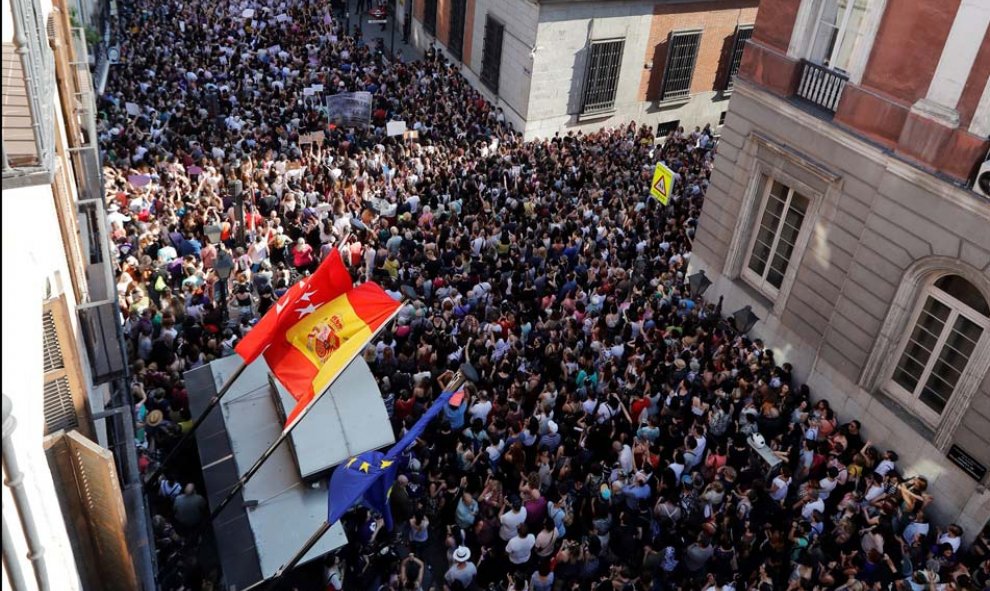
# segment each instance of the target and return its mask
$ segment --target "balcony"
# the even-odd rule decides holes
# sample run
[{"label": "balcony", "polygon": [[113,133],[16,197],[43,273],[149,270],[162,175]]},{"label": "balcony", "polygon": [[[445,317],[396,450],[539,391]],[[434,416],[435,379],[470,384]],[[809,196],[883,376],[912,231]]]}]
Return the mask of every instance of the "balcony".
[{"label": "balcony", "polygon": [[841,98],[842,93],[848,81],[848,77],[840,72],[802,59],[800,66],[800,76],[795,95],[818,108],[824,110],[830,115],[834,114]]},{"label": "balcony", "polygon": [[9,0],[10,13],[4,12],[4,19],[10,18],[13,23],[13,38],[3,42],[3,112],[2,119],[3,151],[3,188],[8,189],[37,184],[47,184],[53,182],[55,167],[55,67],[53,53],[49,45],[40,7],[35,0]]}]

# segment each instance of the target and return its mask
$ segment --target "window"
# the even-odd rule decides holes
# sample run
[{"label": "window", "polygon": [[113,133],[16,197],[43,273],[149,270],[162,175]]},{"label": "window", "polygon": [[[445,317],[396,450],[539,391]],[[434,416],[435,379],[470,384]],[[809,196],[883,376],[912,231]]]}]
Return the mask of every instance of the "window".
[{"label": "window", "polygon": [[63,295],[49,300],[44,304],[42,320],[43,326],[43,409],[46,435],[61,430],[77,429],[89,436],[88,416],[86,408],[85,393],[81,380],[81,370],[77,353],[72,338],[72,328],[67,315],[67,307]]},{"label": "window", "polygon": [[923,293],[913,319],[913,328],[903,342],[888,387],[895,396],[930,424],[935,425],[946,408],[982,336],[990,327],[990,307],[976,286],[958,275],[944,275],[932,283]]},{"label": "window", "polygon": [[448,49],[452,55],[459,60],[463,60],[463,44],[465,20],[466,0],[450,0],[450,28],[448,44]]},{"label": "window", "polygon": [[481,73],[480,80],[493,92],[498,94],[504,30],[504,25],[488,15],[486,20]]},{"label": "window", "polygon": [[718,126],[723,126],[725,122],[727,114],[727,111],[722,111],[720,114],[719,120],[718,122]]},{"label": "window", "polygon": [[855,49],[861,38],[869,0],[821,0],[809,57],[810,61],[830,68],[847,72]]},{"label": "window", "polygon": [[746,42],[752,37],[753,27],[750,25],[743,27],[739,27],[736,33],[731,60],[725,82],[724,91],[731,91],[734,85],[734,81],[738,72]]},{"label": "window", "polygon": [[437,0],[424,0],[424,9],[423,26],[429,33],[434,36],[436,35],[437,21]]},{"label": "window", "polygon": [[672,33],[669,40],[667,62],[664,77],[664,83],[660,102],[688,97],[690,93],[690,88],[701,38],[701,31],[687,32]]},{"label": "window", "polygon": [[602,112],[612,110],[614,106],[620,71],[624,44],[624,40],[613,40],[609,41],[595,41],[590,45],[585,84],[582,113],[588,113]]},{"label": "window", "polygon": [[764,199],[760,222],[752,243],[748,262],[743,274],[750,282],[769,295],[776,297],[781,287],[797,242],[803,222],[809,207],[809,199],[778,181],[763,177],[763,187],[769,186]]},{"label": "window", "polygon": [[657,129],[657,137],[667,137],[675,131],[680,127],[680,119],[659,123]]}]

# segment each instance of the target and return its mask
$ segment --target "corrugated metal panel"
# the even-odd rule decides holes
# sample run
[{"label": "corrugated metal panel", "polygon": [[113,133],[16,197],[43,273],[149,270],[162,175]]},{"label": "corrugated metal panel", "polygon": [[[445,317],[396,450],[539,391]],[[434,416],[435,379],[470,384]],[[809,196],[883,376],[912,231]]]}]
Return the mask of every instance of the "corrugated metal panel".
[{"label": "corrugated metal panel", "polygon": [[64,359],[58,337],[54,315],[51,311],[46,311],[43,316],[43,336],[44,372],[46,373],[64,368]]},{"label": "corrugated metal panel", "polygon": [[73,400],[68,378],[64,376],[48,382],[44,385],[44,412],[46,427],[46,433],[52,433],[59,430],[68,430],[77,428],[79,424]]}]

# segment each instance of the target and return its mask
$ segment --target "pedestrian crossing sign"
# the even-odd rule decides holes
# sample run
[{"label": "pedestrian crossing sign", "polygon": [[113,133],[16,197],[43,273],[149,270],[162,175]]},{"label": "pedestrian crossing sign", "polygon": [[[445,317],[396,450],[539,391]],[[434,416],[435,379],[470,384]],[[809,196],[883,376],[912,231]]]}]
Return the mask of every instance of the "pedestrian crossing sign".
[{"label": "pedestrian crossing sign", "polygon": [[672,192],[674,180],[674,174],[672,170],[662,163],[657,163],[653,176],[650,191],[651,196],[664,206],[668,205],[671,192]]}]

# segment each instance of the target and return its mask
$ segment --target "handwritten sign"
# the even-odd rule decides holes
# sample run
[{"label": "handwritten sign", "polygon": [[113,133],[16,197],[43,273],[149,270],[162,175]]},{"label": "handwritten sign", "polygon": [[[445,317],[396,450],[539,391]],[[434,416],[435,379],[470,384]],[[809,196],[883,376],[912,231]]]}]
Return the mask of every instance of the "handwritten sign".
[{"label": "handwritten sign", "polygon": [[136,103],[128,102],[125,105],[125,110],[129,116],[137,116],[141,114],[141,109]]}]

